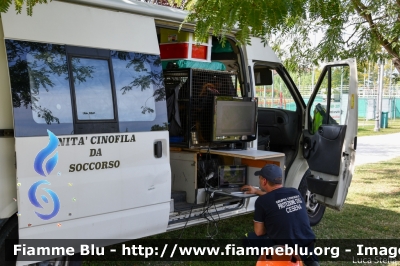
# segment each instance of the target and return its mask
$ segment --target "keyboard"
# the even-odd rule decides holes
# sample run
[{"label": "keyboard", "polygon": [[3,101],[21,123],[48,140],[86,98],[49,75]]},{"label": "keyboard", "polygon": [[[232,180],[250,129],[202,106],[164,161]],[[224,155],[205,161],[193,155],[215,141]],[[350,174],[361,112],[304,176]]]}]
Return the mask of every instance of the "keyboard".
[{"label": "keyboard", "polygon": [[226,193],[234,193],[243,192],[239,189],[242,189],[239,187],[235,187],[233,188],[221,188],[222,191]]}]

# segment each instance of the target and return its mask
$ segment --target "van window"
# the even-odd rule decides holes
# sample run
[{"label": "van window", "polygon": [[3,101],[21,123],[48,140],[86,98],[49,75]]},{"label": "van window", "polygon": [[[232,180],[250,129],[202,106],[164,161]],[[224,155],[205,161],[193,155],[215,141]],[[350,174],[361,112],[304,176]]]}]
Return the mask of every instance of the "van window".
[{"label": "van window", "polygon": [[73,131],[73,123],[72,108],[69,84],[66,51],[65,46],[59,45],[27,42],[10,40],[5,40],[8,62],[11,88],[12,100],[14,111],[14,130],[16,136],[24,136],[47,135],[47,128],[56,134],[71,134]]},{"label": "van window", "polygon": [[112,53],[112,59],[116,88],[118,108],[119,117],[119,121],[123,122],[136,121],[153,121],[156,117],[155,108],[156,100],[160,100],[153,94],[163,87],[161,62],[158,56],[133,53],[124,53],[122,57],[120,52],[115,52]]},{"label": "van window", "polygon": [[337,125],[345,125],[349,100],[350,68],[347,66],[338,66],[328,67],[326,72],[322,72],[323,77],[317,85],[319,87],[318,92],[312,100],[312,105],[310,109],[310,114],[312,125],[310,133],[316,133],[322,124],[326,125],[330,124]]},{"label": "van window", "polygon": [[65,135],[89,133],[132,132],[167,130],[167,119],[165,90],[163,80],[161,62],[159,55],[151,55],[129,52],[125,52],[60,45],[9,40],[5,40],[7,53],[14,113],[15,136],[46,136],[48,129],[57,135]]},{"label": "van window", "polygon": [[[29,78],[29,85],[32,108],[32,116],[36,123],[44,124],[59,123],[72,123],[72,111],[71,103],[68,80],[65,49],[63,46],[42,44],[32,45],[26,42],[18,45],[22,50],[26,52],[26,59]],[[27,95],[19,94],[23,97],[30,97]],[[16,60],[20,63],[23,62]],[[18,55],[23,56],[23,54]]]},{"label": "van window", "polygon": [[[75,97],[77,113],[77,120],[109,120],[114,119],[114,112],[111,81],[109,65],[107,60],[86,58],[73,57],[71,61],[73,79],[75,91]],[[79,69],[85,69],[87,73],[82,73]]]},{"label": "van window", "polygon": [[151,131],[168,130],[167,114],[166,107],[166,98],[162,68],[160,56],[129,52],[111,51],[111,55],[115,82],[116,93],[118,108],[119,126],[121,132],[137,130],[142,131]]}]

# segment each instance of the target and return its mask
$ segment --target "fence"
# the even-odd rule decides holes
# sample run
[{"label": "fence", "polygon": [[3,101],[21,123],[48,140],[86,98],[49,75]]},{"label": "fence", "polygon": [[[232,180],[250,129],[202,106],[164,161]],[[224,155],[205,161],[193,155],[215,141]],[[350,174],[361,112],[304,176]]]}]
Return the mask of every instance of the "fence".
[{"label": "fence", "polygon": [[[359,105],[358,109],[359,113],[359,118],[371,119],[375,119],[376,116],[377,100],[376,98],[363,98],[359,97],[359,102],[358,100]],[[383,98],[382,101],[382,112],[388,112],[388,118],[390,119],[400,118],[400,97],[396,98],[392,97],[393,98]]]},{"label": "fence", "polygon": [[[371,119],[375,119],[376,115],[377,102],[378,94],[378,87],[371,86],[367,87],[359,86],[358,93],[359,100],[358,103],[359,118]],[[400,118],[400,85],[393,85],[391,86],[384,86],[382,96],[382,112],[388,112],[388,118],[391,119]],[[299,88],[299,90],[305,99],[308,99],[312,91],[312,86],[303,86]],[[346,93],[348,89],[347,86],[343,86],[341,91],[339,87],[337,90]]]}]

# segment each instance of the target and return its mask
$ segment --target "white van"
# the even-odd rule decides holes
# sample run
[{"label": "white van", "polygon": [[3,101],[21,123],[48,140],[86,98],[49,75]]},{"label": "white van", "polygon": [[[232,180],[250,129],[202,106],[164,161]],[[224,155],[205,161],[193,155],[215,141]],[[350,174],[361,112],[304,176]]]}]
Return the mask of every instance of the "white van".
[{"label": "white van", "polygon": [[[255,186],[259,183],[253,172],[267,163],[275,163],[285,171],[285,186],[299,188],[306,199],[311,224],[319,223],[326,206],[340,210],[344,203],[353,173],[357,136],[357,81],[356,62],[352,59],[326,65],[306,105],[294,82],[270,47],[266,46],[258,38],[251,38],[251,45],[240,47],[236,45],[234,35],[230,35],[225,46],[220,46],[215,36],[200,46],[193,44],[193,25],[187,24],[177,31],[186,15],[184,11],[130,0],[54,1],[35,7],[33,16],[15,15],[13,11],[1,14],[0,77],[0,255],[4,256],[6,239],[135,239],[206,222],[205,216],[219,215],[222,219],[253,212],[255,198],[221,193],[222,185],[237,185],[243,181]],[[339,72],[341,79],[340,104],[331,100]]]}]

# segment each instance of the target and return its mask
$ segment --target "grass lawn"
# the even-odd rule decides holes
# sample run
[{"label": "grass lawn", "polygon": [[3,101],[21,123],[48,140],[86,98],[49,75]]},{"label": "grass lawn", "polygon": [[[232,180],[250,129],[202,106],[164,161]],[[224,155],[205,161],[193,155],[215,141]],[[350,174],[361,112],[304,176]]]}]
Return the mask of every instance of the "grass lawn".
[{"label": "grass lawn", "polygon": [[[343,210],[339,212],[327,209],[324,217],[321,223],[317,226],[313,228],[318,238],[367,239],[398,239],[400,244],[400,179],[400,157],[390,161],[373,164],[362,165],[357,167],[349,191]],[[321,265],[338,265],[334,263],[325,262]],[[353,265],[353,262],[348,262],[340,265]],[[388,265],[400,265],[392,263]]]},{"label": "grass lawn", "polygon": [[386,134],[396,133],[400,132],[400,119],[392,120],[394,119],[389,119],[388,122],[388,128],[381,128],[380,131],[375,132],[374,130],[375,126],[375,122],[376,121],[372,120],[359,119],[358,122],[358,137],[363,136],[381,135]]},{"label": "grass lawn", "polygon": [[[321,223],[313,228],[318,239],[399,239],[398,244],[400,241],[400,157],[390,161],[359,166],[356,169],[350,189],[343,210],[339,212],[327,208],[324,218]],[[251,214],[225,220],[221,220],[218,224],[218,233],[216,238],[237,239],[242,237],[244,233],[252,230],[253,224]],[[118,262],[116,258],[110,258],[111,262],[84,262],[84,265],[195,265],[255,265],[255,262],[203,262],[201,261],[168,263],[164,262],[144,262],[140,263],[126,262]],[[184,230],[174,231],[151,237],[149,239],[178,239],[182,233],[182,238],[197,239],[203,239],[207,238],[207,232],[211,233],[215,232],[215,227],[204,225],[189,227]],[[353,262],[332,262],[322,261],[320,265],[353,265]],[[389,264],[373,264],[376,265],[400,265],[391,263]],[[400,247],[399,243],[396,247]]]}]

